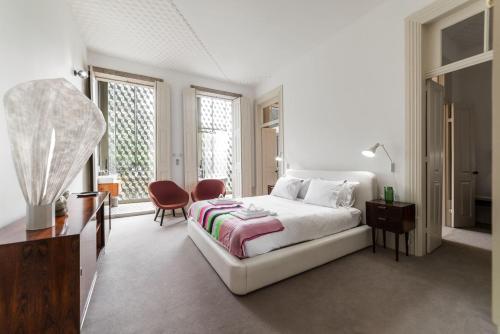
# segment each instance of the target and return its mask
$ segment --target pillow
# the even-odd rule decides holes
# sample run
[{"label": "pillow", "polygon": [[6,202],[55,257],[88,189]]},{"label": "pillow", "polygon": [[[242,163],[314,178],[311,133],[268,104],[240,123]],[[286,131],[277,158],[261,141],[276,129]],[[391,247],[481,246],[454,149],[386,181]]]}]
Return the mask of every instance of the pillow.
[{"label": "pillow", "polygon": [[340,207],[349,208],[353,206],[355,202],[355,189],[358,184],[359,186],[359,182],[349,182],[345,181],[342,185],[342,186],[337,198],[337,206]]},{"label": "pillow", "polygon": [[298,194],[297,198],[304,199],[307,193],[311,180],[312,179],[304,179],[302,182],[301,187]]},{"label": "pillow", "polygon": [[336,208],[337,206],[337,199],[338,195],[342,188],[344,181],[329,181],[317,179],[313,179],[310,183],[307,193],[303,201],[306,203],[322,206]]},{"label": "pillow", "polygon": [[284,198],[292,200],[296,200],[298,194],[302,184],[302,180],[297,178],[291,177],[280,177],[276,183],[270,195]]}]

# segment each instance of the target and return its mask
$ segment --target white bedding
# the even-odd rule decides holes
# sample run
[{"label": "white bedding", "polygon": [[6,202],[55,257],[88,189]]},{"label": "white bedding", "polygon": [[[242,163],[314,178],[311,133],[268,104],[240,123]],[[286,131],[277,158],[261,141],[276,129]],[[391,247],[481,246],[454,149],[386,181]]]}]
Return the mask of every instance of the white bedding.
[{"label": "white bedding", "polygon": [[250,257],[269,252],[273,250],[301,242],[320,238],[329,235],[341,232],[359,225],[362,212],[355,208],[331,208],[307,204],[300,200],[290,200],[274,196],[258,196],[256,197],[249,197],[241,199],[245,206],[252,204],[265,209],[273,211],[277,213],[277,218],[281,221],[285,228],[283,231],[269,234],[250,240],[245,243],[245,254]]}]

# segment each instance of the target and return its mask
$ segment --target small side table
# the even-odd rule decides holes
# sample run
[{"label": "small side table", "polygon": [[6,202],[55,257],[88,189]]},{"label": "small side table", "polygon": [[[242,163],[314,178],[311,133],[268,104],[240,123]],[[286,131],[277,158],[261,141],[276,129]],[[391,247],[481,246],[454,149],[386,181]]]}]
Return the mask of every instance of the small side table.
[{"label": "small side table", "polygon": [[399,202],[387,203],[383,200],[366,201],[366,209],[367,225],[371,226],[372,228],[373,253],[375,253],[375,229],[379,228],[383,230],[383,237],[384,249],[386,246],[386,231],[393,232],[395,235],[395,249],[396,261],[399,261],[399,237],[403,232],[405,235],[405,244],[406,256],[410,255],[408,249],[409,232],[415,229],[415,204]]},{"label": "small side table", "polygon": [[274,187],[274,185],[269,185],[267,186],[268,190],[268,195],[271,194],[272,191]]},{"label": "small side table", "polygon": [[98,191],[102,192],[106,191],[110,193],[109,201],[109,205],[110,207],[114,207],[118,206],[117,203],[118,202],[116,198],[119,196],[121,186],[119,182],[116,182],[112,183],[102,183],[98,184]]}]

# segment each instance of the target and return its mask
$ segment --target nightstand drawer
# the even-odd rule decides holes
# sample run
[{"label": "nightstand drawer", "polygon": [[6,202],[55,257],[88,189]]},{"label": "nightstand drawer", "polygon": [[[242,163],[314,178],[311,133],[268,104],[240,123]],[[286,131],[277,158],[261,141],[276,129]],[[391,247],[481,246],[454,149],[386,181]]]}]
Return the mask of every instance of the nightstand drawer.
[{"label": "nightstand drawer", "polygon": [[375,227],[384,229],[390,231],[397,232],[395,231],[400,231],[403,229],[402,220],[398,218],[390,217],[380,217],[380,216],[375,219]]},{"label": "nightstand drawer", "polygon": [[370,207],[371,211],[372,209],[373,216],[377,218],[380,217],[388,219],[397,219],[397,220],[401,219],[402,213],[402,211],[395,208],[382,205],[375,205]]},{"label": "nightstand drawer", "polygon": [[402,211],[394,208],[377,205],[376,206],[372,205],[367,208],[367,212],[368,224],[372,224],[378,226],[385,225],[396,222],[400,222],[402,218]]},{"label": "nightstand drawer", "polygon": [[373,225],[375,227],[384,229],[392,231],[393,230],[400,230],[401,228],[401,220],[398,218],[392,217],[376,216],[371,219],[369,225]]}]

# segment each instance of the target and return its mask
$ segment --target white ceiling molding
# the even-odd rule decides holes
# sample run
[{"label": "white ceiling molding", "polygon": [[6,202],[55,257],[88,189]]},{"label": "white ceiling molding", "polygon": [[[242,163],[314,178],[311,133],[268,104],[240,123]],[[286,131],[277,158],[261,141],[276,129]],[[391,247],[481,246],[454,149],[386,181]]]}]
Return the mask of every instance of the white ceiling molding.
[{"label": "white ceiling molding", "polygon": [[254,85],[269,77],[280,67],[330,38],[339,30],[379,5],[383,0],[332,1],[328,0],[305,1],[269,0],[246,1],[241,0],[142,0],[66,0],[70,5],[81,30],[85,42],[91,51],[150,65],[242,84]]}]

